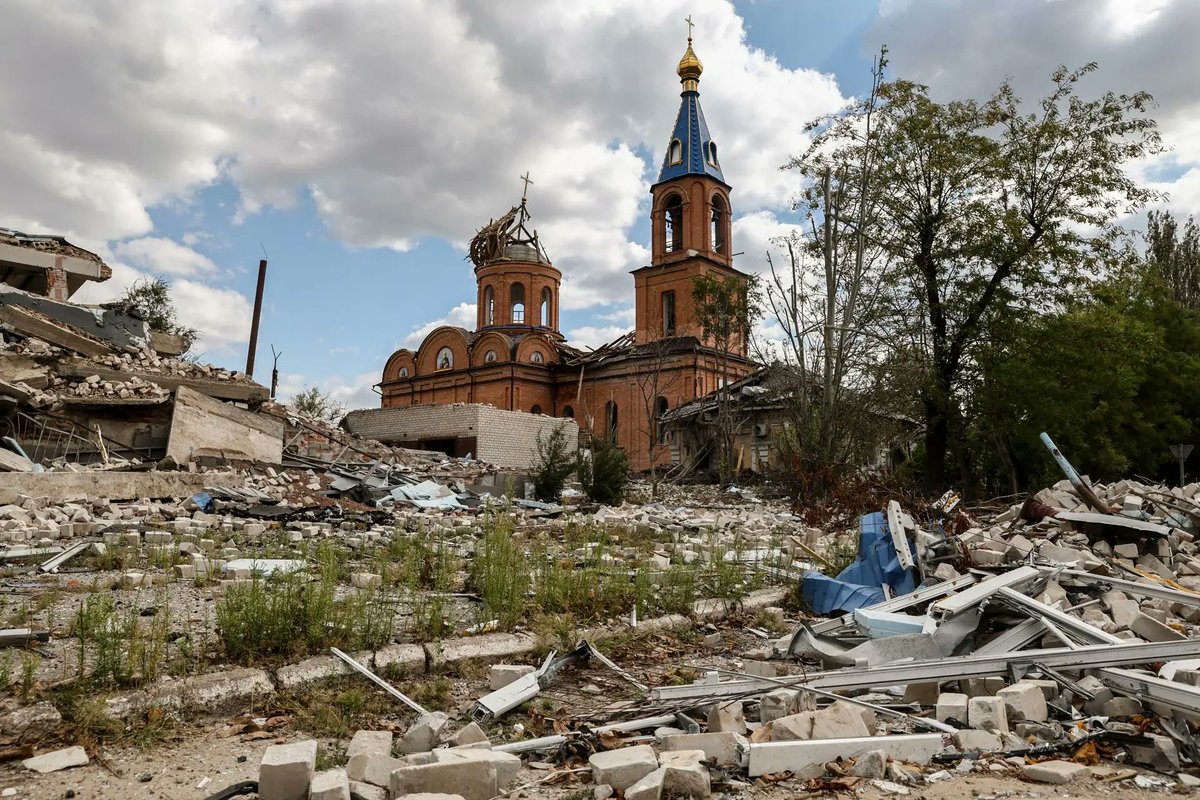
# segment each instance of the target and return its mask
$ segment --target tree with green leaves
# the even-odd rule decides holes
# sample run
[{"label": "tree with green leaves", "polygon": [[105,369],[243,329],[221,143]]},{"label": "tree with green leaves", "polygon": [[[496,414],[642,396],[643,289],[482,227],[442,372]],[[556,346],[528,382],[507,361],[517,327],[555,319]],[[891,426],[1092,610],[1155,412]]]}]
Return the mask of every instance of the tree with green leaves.
[{"label": "tree with green leaves", "polygon": [[565,482],[575,470],[576,462],[574,448],[569,440],[565,423],[557,425],[545,438],[540,430],[536,437],[537,458],[530,473],[537,499],[543,502],[559,502]]},{"label": "tree with green leaves", "polygon": [[336,423],[345,415],[347,410],[344,404],[334,399],[331,394],[324,392],[316,386],[309,386],[294,394],[288,402],[289,406],[295,411],[313,418],[329,422]]},{"label": "tree with green leaves", "polygon": [[163,333],[180,336],[184,344],[183,353],[187,353],[200,337],[195,329],[180,324],[177,320],[177,313],[170,292],[170,285],[162,276],[151,279],[147,278],[139,279],[129,286],[118,302],[119,307],[145,321],[151,330]]},{"label": "tree with green leaves", "polygon": [[1083,276],[1109,260],[1121,232],[1116,220],[1156,196],[1133,180],[1123,167],[1129,162],[1162,150],[1155,122],[1145,115],[1152,99],[1144,92],[1126,95],[1108,92],[1090,101],[1076,96],[1080,82],[1097,67],[1089,64],[1074,71],[1061,67],[1051,77],[1051,92],[1030,106],[1024,104],[1007,81],[988,100],[933,101],[924,85],[898,80],[882,84],[869,141],[860,135],[864,112],[855,108],[818,130],[813,146],[851,161],[863,147],[875,147],[874,181],[877,188],[878,240],[889,256],[885,279],[892,305],[891,328],[896,345],[924,353],[919,399],[924,418],[924,477],[927,489],[941,489],[947,482],[947,453],[953,447],[962,482],[971,482],[962,406],[969,389],[967,373],[987,330],[1068,298]]},{"label": "tree with green leaves", "polygon": [[1193,217],[1189,217],[1181,228],[1172,215],[1164,211],[1150,211],[1148,215],[1146,236],[1147,250],[1146,259],[1149,266],[1163,283],[1171,298],[1184,308],[1200,309],[1200,231]]},{"label": "tree with green leaves", "polygon": [[732,359],[734,351],[743,352],[747,349],[754,324],[761,314],[758,284],[755,277],[729,276],[725,277],[703,274],[693,278],[692,293],[695,314],[704,339],[710,342],[718,352],[720,383],[717,394],[717,417],[719,467],[720,479],[724,483],[732,479],[736,468],[733,459],[734,432],[736,428],[728,385],[733,382]]}]

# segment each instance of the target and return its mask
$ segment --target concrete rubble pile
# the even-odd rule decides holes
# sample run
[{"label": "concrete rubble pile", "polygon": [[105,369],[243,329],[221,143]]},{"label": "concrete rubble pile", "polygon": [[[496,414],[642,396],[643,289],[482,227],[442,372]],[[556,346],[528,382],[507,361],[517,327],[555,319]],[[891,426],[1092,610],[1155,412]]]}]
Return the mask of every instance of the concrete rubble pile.
[{"label": "concrete rubble pile", "polygon": [[[593,798],[703,797],[779,785],[790,791],[875,789],[880,795],[916,796],[931,784],[979,773],[1053,785],[1125,787],[1187,794],[1200,780],[1200,559],[1195,539],[1200,515],[1200,483],[1173,489],[1130,481],[1086,486],[1091,512],[1070,480],[997,513],[967,513],[950,493],[924,512],[920,523],[896,503],[862,518],[858,558],[835,576],[808,573],[801,588],[811,607],[824,615],[806,619],[790,634],[741,653],[740,668],[708,670],[692,683],[646,687],[640,699],[586,711],[550,736],[513,735],[496,721],[552,684],[558,661],[548,657],[542,667],[499,663],[491,666],[491,693],[477,699],[472,720],[456,724],[441,714],[422,714],[397,738],[389,731],[358,731],[349,746],[346,766],[314,774],[311,743],[288,745],[262,759],[260,796],[397,798],[433,794],[483,800],[538,783],[575,779],[591,782]],[[663,513],[626,508],[617,515],[627,519]]]}]

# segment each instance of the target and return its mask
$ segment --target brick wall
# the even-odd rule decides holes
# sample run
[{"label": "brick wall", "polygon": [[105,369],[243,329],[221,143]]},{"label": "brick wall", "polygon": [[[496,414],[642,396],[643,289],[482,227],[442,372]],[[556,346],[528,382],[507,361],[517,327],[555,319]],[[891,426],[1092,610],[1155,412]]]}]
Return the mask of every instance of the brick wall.
[{"label": "brick wall", "polygon": [[385,442],[401,445],[434,439],[476,438],[478,450],[474,456],[501,467],[527,469],[535,462],[537,435],[548,436],[559,424],[568,425],[567,434],[572,451],[578,438],[578,426],[572,421],[547,416],[508,411],[483,405],[421,405],[397,408],[363,410],[351,412],[345,419],[345,426],[355,434]]}]

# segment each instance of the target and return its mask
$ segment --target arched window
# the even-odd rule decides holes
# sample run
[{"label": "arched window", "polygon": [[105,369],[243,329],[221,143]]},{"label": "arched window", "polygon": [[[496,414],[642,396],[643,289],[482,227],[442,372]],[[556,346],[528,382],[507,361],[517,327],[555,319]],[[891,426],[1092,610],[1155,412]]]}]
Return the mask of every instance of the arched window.
[{"label": "arched window", "polygon": [[453,352],[451,348],[447,347],[443,347],[438,352],[436,360],[436,369],[440,370],[444,370],[453,368]]},{"label": "arched window", "polygon": [[719,253],[724,253],[726,248],[725,235],[727,216],[724,200],[720,195],[714,195],[712,202],[711,229],[712,251]]},{"label": "arched window", "polygon": [[673,138],[670,143],[668,149],[668,166],[678,164],[682,162],[682,144],[679,139]]},{"label": "arched window", "polygon": [[683,207],[682,198],[675,193],[667,201],[664,208],[665,222],[665,235],[666,251],[673,252],[683,248]]},{"label": "arched window", "polygon": [[531,362],[536,364],[540,364],[544,363],[544,355],[539,351],[534,351],[531,356]]},{"label": "arched window", "polygon": [[407,377],[409,373],[407,367],[401,367],[398,373],[398,377],[403,378]]},{"label": "arched window", "polygon": [[535,403],[531,408],[530,413],[532,414],[539,415],[542,413],[541,406]]},{"label": "arched window", "polygon": [[616,443],[618,436],[618,408],[615,401],[608,401],[605,412],[606,426],[606,434],[610,441]]},{"label": "arched window", "polygon": [[656,410],[655,423],[657,430],[657,438],[660,443],[665,442],[665,430],[662,425],[661,419],[668,409],[668,402],[665,397],[659,396],[656,400]]},{"label": "arched window", "polygon": [[574,419],[574,414],[573,407],[569,405],[564,407],[562,415],[563,418],[569,418]]},{"label": "arched window", "polygon": [[514,283],[510,289],[511,315],[511,324],[523,324],[525,313],[525,289],[523,284],[519,283]]},{"label": "arched window", "polygon": [[484,359],[486,363],[494,363],[497,359],[497,355],[495,350],[488,350],[485,354],[485,359]]},{"label": "arched window", "polygon": [[551,312],[551,293],[549,288],[543,288],[541,295],[541,301],[539,311],[539,325],[546,327],[550,326]]},{"label": "arched window", "polygon": [[484,325],[489,326],[494,324],[494,291],[492,286],[486,286],[484,293]]},{"label": "arched window", "polygon": [[708,150],[708,161],[713,167],[720,168],[717,156],[717,146],[715,142],[710,140]]}]

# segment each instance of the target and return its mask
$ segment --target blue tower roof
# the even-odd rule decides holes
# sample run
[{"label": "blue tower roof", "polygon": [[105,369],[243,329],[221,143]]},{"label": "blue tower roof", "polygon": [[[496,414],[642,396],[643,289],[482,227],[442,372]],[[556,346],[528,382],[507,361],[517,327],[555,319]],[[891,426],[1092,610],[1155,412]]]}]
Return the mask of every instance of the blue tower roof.
[{"label": "blue tower roof", "polygon": [[687,49],[677,69],[683,85],[682,99],[671,139],[668,145],[657,184],[690,174],[707,175],[724,183],[716,146],[709,132],[699,100],[698,83],[703,67],[693,50],[689,36]]}]

